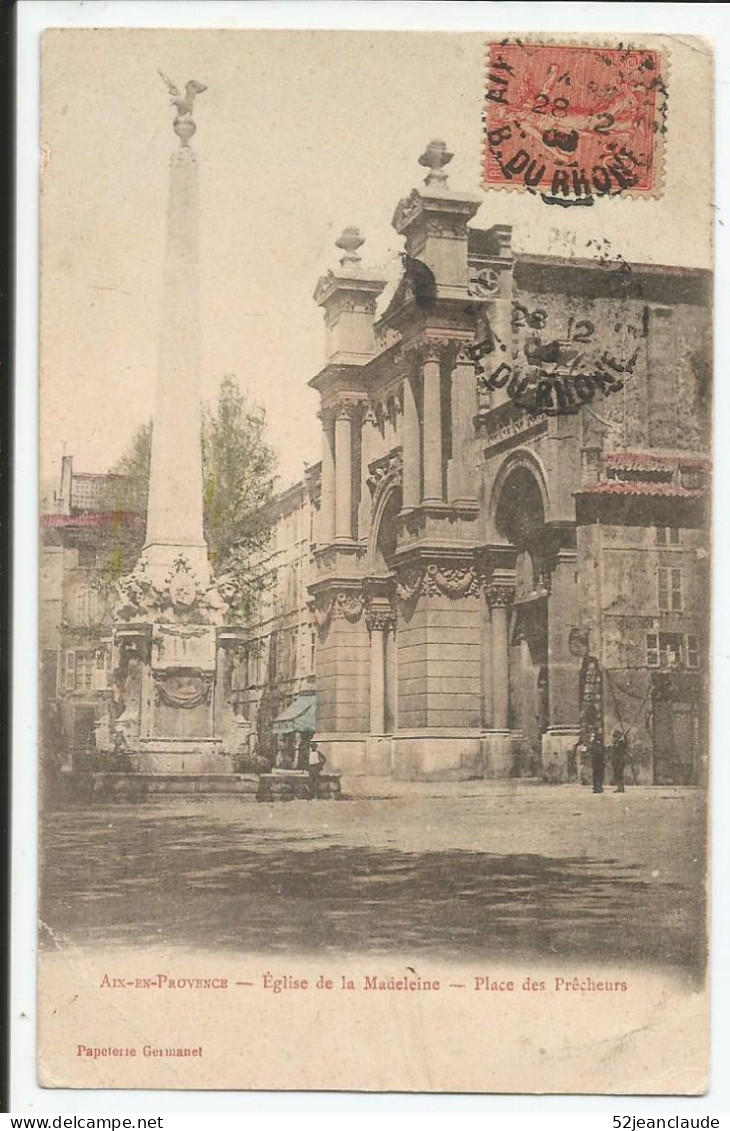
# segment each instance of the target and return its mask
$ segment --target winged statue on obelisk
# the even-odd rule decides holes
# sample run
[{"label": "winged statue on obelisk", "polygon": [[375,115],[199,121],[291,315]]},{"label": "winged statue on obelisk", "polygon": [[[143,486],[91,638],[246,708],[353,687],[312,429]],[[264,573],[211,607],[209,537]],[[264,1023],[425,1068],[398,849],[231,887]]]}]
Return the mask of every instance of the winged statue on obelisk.
[{"label": "winged statue on obelisk", "polygon": [[170,91],[171,103],[176,109],[176,114],[173,123],[173,129],[180,139],[181,145],[187,146],[196,131],[196,125],[193,119],[194,102],[197,95],[207,90],[207,86],[197,80],[190,80],[186,83],[184,93],[159,69],[158,72]]}]

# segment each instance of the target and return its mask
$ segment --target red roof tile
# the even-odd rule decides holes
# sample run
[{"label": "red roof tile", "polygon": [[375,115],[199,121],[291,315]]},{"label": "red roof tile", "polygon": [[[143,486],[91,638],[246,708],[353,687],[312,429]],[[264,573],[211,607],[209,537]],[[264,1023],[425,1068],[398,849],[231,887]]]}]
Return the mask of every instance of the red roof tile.
[{"label": "red roof tile", "polygon": [[688,489],[676,484],[638,481],[628,482],[623,482],[616,480],[606,480],[577,493],[583,495],[591,494],[596,495],[644,496],[674,497],[679,498],[695,498],[702,497],[706,492],[701,489]]}]

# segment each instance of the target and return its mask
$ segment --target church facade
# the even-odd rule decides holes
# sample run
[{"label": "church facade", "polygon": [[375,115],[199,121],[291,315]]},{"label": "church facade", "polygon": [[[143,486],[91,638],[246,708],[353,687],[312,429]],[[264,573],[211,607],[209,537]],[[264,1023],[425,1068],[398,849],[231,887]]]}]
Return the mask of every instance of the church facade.
[{"label": "church facade", "polygon": [[342,233],[340,266],[319,280],[315,293],[327,329],[324,366],[310,381],[321,397],[322,459],[309,591],[316,646],[317,736],[332,768],[351,774],[389,774],[401,778],[501,777],[533,773],[557,781],[581,774],[579,750],[597,735],[609,745],[616,726],[628,737],[634,781],[694,783],[702,780],[705,754],[709,584],[708,475],[711,326],[709,274],[699,270],[627,263],[595,245],[567,258],[514,254],[508,226],[476,227],[483,198],[449,189],[444,167],[450,158],[443,143],[431,143],[420,161],[429,170],[424,184],[398,203],[392,225],[404,238],[404,278],[379,313],[385,281],[367,271],[359,252],[363,239],[355,228]]}]

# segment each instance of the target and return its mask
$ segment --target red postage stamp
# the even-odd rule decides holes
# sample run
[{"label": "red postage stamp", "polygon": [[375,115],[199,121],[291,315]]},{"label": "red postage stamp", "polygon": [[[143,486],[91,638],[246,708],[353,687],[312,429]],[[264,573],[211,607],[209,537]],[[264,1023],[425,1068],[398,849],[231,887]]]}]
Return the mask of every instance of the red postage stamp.
[{"label": "red postage stamp", "polygon": [[590,205],[595,197],[622,195],[657,196],[661,194],[663,137],[666,130],[666,64],[659,50],[507,42],[490,45],[484,111],[485,136],[483,182],[485,186],[525,189],[538,193],[549,203]]}]

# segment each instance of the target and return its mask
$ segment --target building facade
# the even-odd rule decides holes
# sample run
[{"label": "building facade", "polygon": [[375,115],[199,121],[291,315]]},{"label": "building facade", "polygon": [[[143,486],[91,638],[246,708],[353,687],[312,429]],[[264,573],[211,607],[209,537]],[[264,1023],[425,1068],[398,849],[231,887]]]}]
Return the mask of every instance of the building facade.
[{"label": "building facade", "polygon": [[63,456],[59,488],[44,499],[41,517],[40,640],[42,725],[44,751],[50,760],[70,767],[77,755],[111,747],[114,710],[114,686],[111,665],[111,623],[114,598],[108,572],[115,568],[110,553],[120,552],[127,542],[131,547],[141,543],[145,518],[134,509],[139,486],[128,477],[74,472],[72,456]]},{"label": "building facade", "polygon": [[308,589],[314,578],[314,545],[315,517],[319,501],[319,465],[309,470],[304,480],[278,495],[262,517],[272,532],[269,546],[256,565],[256,572],[268,580],[263,587],[256,618],[234,676],[234,703],[236,711],[251,721],[257,750],[272,764],[295,767],[304,757],[308,740],[315,731],[315,662],[316,632]]},{"label": "building facade", "polygon": [[[359,231],[348,228],[338,241],[340,265],[319,280],[314,294],[325,320],[325,364],[309,383],[319,393],[323,459],[269,507],[273,541],[258,569],[268,574],[256,621],[232,663],[230,704],[236,715],[253,723],[257,752],[280,765],[297,764],[314,729],[332,770],[414,779],[535,775],[559,782],[586,773],[584,747],[597,737],[609,745],[615,727],[629,738],[629,781],[692,784],[704,781],[708,718],[711,281],[706,271],[627,263],[589,245],[585,257],[515,254],[507,226],[476,227],[483,199],[448,188],[444,143],[431,143],[420,161],[428,170],[424,185],[398,203],[392,224],[404,238],[403,275],[395,289],[364,266]],[[66,459],[60,491],[43,519],[42,648],[44,699],[68,750],[99,744],[99,725],[113,714],[114,680],[109,668],[109,610],[100,604],[99,549],[105,529],[121,522],[140,538],[144,520],[125,509],[121,480],[76,475]]]},{"label": "building facade", "polygon": [[693,782],[701,780],[707,727],[709,398],[711,363],[710,279],[706,271],[624,263],[590,247],[584,259],[513,254],[509,227],[471,228],[482,199],[448,188],[444,143],[431,143],[421,160],[429,175],[396,209],[392,225],[404,238],[404,277],[381,313],[377,304],[386,284],[362,265],[360,232],[348,228],[338,242],[340,266],[319,280],[314,297],[325,315],[325,364],[310,383],[320,393],[322,433],[321,500],[314,531],[311,607],[316,631],[317,734],[333,769],[403,777],[497,777],[536,772],[557,781],[580,773],[576,751],[597,732],[609,744],[615,726],[628,736],[635,780]]}]

